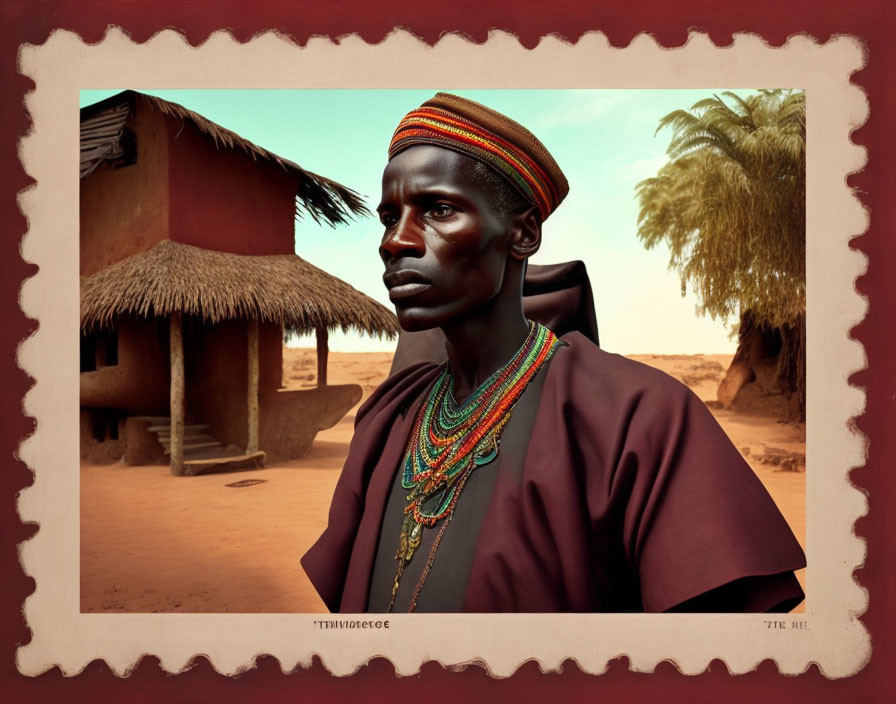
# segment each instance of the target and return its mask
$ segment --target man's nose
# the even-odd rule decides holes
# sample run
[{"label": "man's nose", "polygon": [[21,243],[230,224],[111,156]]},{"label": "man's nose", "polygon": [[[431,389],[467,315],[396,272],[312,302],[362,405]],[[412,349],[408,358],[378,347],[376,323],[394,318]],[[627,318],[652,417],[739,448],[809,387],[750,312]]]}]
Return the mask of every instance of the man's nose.
[{"label": "man's nose", "polygon": [[379,249],[382,260],[386,262],[406,256],[419,257],[425,253],[425,246],[420,225],[411,211],[406,211],[401,214],[399,221],[384,236]]}]

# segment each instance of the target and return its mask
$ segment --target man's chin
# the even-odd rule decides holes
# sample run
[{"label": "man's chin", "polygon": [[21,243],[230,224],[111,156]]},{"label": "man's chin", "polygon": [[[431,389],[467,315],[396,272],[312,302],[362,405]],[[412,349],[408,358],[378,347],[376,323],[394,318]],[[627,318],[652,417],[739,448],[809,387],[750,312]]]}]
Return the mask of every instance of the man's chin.
[{"label": "man's chin", "polygon": [[421,332],[439,327],[439,325],[430,321],[414,319],[406,320],[402,319],[399,315],[399,324],[402,330],[409,333],[414,332]]},{"label": "man's chin", "polygon": [[433,315],[427,315],[424,311],[418,310],[405,310],[397,309],[396,313],[401,329],[405,332],[420,332],[437,328],[441,326],[442,321]]}]

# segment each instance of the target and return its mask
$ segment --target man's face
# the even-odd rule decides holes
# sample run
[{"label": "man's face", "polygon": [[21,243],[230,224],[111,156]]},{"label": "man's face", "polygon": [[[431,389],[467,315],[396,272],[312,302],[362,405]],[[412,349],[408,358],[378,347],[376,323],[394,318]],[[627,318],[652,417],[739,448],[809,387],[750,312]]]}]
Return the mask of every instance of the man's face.
[{"label": "man's face", "polygon": [[475,160],[450,150],[428,145],[418,145],[405,150],[394,157],[384,170],[381,201],[377,209],[385,229],[379,251],[385,266],[384,280],[403,330],[413,331],[445,326],[475,315],[477,310],[494,298],[502,288],[510,243],[508,217],[496,210],[492,190],[475,177]]}]

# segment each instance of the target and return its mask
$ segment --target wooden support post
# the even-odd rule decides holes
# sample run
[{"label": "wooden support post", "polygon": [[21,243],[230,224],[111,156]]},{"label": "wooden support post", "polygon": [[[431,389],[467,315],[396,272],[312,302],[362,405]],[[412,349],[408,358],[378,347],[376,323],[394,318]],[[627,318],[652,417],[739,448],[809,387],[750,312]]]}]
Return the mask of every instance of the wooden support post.
[{"label": "wooden support post", "polygon": [[328,331],[326,327],[318,327],[316,330],[317,356],[317,386],[327,386],[327,381],[328,344]]},{"label": "wooden support post", "polygon": [[184,475],[183,451],[185,400],[184,359],[182,317],[180,313],[172,313],[170,317],[170,361],[171,371],[170,394],[170,452],[171,472],[175,475]]},{"label": "wooden support post", "polygon": [[253,319],[248,321],[248,393],[247,397],[248,411],[248,434],[246,454],[259,451],[259,400],[258,396],[259,382],[259,340],[258,321]]}]

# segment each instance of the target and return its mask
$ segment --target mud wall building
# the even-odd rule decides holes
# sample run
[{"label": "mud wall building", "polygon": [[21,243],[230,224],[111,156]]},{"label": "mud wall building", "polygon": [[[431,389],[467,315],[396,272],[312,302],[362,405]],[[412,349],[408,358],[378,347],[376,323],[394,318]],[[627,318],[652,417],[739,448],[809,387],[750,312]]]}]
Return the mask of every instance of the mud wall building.
[{"label": "mud wall building", "polygon": [[[171,461],[173,469],[183,461],[254,456],[262,461],[297,457],[307,452],[317,431],[335,424],[360,397],[360,387],[325,385],[327,329],[353,327],[375,335],[394,335],[398,326],[391,311],[295,255],[294,229],[297,207],[334,226],[366,211],[352,190],[309,172],[178,105],[129,90],[82,110],[80,219],[82,455],[113,458],[118,452],[131,462]],[[282,389],[282,343],[287,331],[319,333],[324,382],[316,389]]]}]

